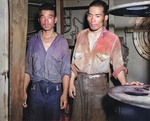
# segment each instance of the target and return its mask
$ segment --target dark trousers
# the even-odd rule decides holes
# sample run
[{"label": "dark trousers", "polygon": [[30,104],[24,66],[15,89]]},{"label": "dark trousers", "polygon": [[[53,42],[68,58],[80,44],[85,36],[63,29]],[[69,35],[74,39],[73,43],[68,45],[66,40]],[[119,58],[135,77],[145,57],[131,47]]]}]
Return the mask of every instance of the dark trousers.
[{"label": "dark trousers", "polygon": [[31,89],[29,96],[28,102],[27,117],[27,121],[59,121],[60,119],[61,114],[60,105],[60,98],[62,94],[62,88],[61,84],[53,83],[51,82],[41,81],[39,82],[33,83]]}]

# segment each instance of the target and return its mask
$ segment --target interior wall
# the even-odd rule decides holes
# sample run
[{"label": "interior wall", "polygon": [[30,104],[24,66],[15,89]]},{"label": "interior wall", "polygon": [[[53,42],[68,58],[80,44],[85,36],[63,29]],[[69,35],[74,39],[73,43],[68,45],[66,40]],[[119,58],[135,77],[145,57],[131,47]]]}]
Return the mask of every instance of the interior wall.
[{"label": "interior wall", "polygon": [[75,39],[78,32],[84,29],[84,25],[85,17],[87,10],[87,6],[94,0],[71,0],[73,1],[67,0],[63,0],[64,16],[64,37],[67,39],[69,46],[71,57],[72,59],[72,55],[75,43]]},{"label": "interior wall", "polygon": [[87,6],[94,0],[63,0],[64,7],[76,7],[83,6]]},{"label": "interior wall", "polygon": [[129,55],[128,60],[129,58],[128,69],[127,80],[130,81],[138,81],[142,82],[146,84],[150,84],[150,69],[149,66],[150,68],[149,64],[150,66],[150,61],[149,61],[145,59],[141,56],[139,54],[135,48],[135,47],[133,43],[133,38],[132,33],[128,33],[130,34],[127,34],[127,44],[129,48]]},{"label": "interior wall", "polygon": [[[134,45],[133,41],[133,37],[132,33],[126,33],[127,46],[129,49],[129,56],[127,57],[128,59],[127,69],[128,69],[127,77],[127,81],[130,82],[134,81],[138,81],[142,82],[146,84],[149,84],[150,82],[149,77],[150,79],[150,68],[149,64],[150,66],[150,61],[147,60],[140,56],[137,51]],[[115,34],[119,36],[119,37],[123,37],[125,40],[125,33],[124,31],[126,30],[122,29],[122,31],[120,28],[119,30],[115,30]]]},{"label": "interior wall", "polygon": [[[133,42],[133,38],[132,33],[126,33],[127,46],[129,49],[129,56],[127,57],[128,59],[128,63],[127,67],[128,71],[127,76],[127,80],[128,82],[137,81],[144,82],[142,83],[149,84],[150,82],[150,74],[149,76],[150,70],[150,61],[147,60],[140,56],[137,51],[135,47]],[[123,37],[125,40],[125,28],[134,28],[137,17],[128,17],[118,16],[114,16],[114,22],[115,30],[115,34],[119,36],[119,37]],[[144,0],[114,0],[114,6],[125,4],[137,2],[140,2]]]}]

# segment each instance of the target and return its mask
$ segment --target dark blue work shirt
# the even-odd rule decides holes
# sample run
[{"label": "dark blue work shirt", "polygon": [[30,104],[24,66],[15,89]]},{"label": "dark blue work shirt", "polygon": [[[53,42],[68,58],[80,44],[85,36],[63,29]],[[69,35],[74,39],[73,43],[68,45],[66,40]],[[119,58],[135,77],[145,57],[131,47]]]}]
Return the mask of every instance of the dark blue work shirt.
[{"label": "dark blue work shirt", "polygon": [[29,42],[28,47],[26,54],[25,69],[25,73],[27,73],[29,74],[31,79],[33,82],[37,82],[42,80],[49,81],[56,83],[62,83],[62,79],[64,76],[65,75],[71,76],[70,63],[70,55],[67,40],[60,35],[58,34],[47,51],[45,49],[43,43],[41,39],[41,35],[42,31],[39,31],[37,34],[32,37],[31,38]]}]

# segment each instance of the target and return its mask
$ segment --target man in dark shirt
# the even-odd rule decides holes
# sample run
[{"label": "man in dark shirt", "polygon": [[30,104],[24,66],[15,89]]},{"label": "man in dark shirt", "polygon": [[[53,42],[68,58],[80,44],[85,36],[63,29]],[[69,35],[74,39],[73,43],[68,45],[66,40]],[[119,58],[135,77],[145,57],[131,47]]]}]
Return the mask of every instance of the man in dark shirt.
[{"label": "man in dark shirt", "polygon": [[28,97],[28,120],[35,121],[59,121],[61,113],[61,109],[65,109],[67,104],[67,98],[69,82],[70,72],[70,55],[67,40],[60,35],[54,31],[54,26],[57,21],[56,13],[55,9],[52,4],[47,3],[42,5],[41,5],[39,9],[39,22],[42,28],[39,32],[30,39],[26,55],[25,69],[24,90],[24,96],[23,105],[26,109],[27,105],[26,103],[27,99],[27,95],[26,91],[29,84],[30,80],[32,80],[32,85],[30,93]]}]

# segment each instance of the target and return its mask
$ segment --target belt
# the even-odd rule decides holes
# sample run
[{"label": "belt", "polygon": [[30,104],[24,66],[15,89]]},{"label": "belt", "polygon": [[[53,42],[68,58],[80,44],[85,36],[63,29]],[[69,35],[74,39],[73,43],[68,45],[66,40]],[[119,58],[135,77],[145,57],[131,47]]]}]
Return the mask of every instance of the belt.
[{"label": "belt", "polygon": [[90,78],[96,78],[97,76],[97,78],[101,76],[106,76],[107,78],[107,82],[109,82],[108,78],[109,80],[108,76],[109,78],[109,74],[107,73],[98,73],[92,74],[88,74],[85,72],[78,72],[78,75],[82,75],[87,76]]}]

